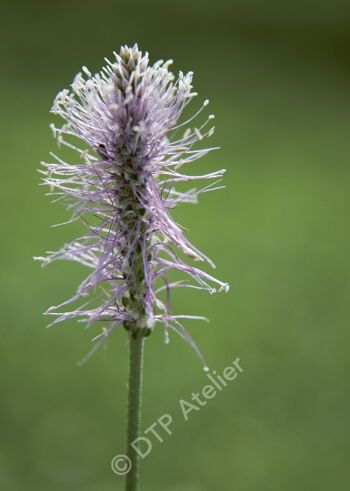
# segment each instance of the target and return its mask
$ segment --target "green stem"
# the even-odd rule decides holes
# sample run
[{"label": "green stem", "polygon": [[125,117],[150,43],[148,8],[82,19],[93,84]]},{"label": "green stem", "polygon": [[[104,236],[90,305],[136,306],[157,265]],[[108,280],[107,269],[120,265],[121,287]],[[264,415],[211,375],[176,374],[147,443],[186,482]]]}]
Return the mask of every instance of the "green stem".
[{"label": "green stem", "polygon": [[143,353],[143,347],[144,339],[142,329],[138,329],[135,333],[130,335],[129,377],[128,398],[128,412],[127,435],[127,446],[126,453],[131,462],[131,468],[129,472],[126,476],[126,482],[125,491],[138,491],[139,487],[139,464],[140,457],[131,445],[138,437],[140,432],[141,416],[141,403],[142,381]]}]

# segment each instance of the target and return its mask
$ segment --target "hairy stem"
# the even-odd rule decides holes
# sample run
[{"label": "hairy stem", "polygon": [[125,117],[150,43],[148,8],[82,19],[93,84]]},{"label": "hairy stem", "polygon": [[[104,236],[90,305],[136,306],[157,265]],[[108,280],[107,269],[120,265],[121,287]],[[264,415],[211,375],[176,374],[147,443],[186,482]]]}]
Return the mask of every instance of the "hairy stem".
[{"label": "hairy stem", "polygon": [[131,444],[136,440],[140,433],[141,415],[142,372],[143,364],[143,349],[144,337],[141,329],[139,329],[132,335],[130,335],[129,379],[128,396],[128,412],[127,435],[127,446],[126,453],[130,460],[131,464],[131,468],[129,472],[126,476],[126,482],[125,491],[138,491],[139,487],[139,456]]}]

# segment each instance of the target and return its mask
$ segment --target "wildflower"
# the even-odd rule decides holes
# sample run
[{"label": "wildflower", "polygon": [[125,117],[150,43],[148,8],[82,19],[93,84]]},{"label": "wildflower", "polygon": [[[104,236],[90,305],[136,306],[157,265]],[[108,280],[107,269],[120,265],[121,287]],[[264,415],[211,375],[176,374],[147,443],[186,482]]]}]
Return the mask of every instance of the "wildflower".
[{"label": "wildflower", "polygon": [[[73,297],[61,304],[48,310],[48,314],[56,316],[53,324],[75,317],[88,325],[101,320],[106,325],[95,339],[101,340],[117,327],[122,325],[134,336],[140,331],[146,337],[157,323],[163,325],[167,341],[169,328],[175,331],[199,351],[182,324],[182,318],[203,319],[199,316],[173,315],[169,303],[170,292],[174,287],[198,288],[211,293],[228,289],[228,285],[182,259],[182,254],[193,260],[214,264],[188,240],[170,215],[170,209],[181,203],[188,202],[195,203],[199,195],[217,188],[224,170],[201,175],[188,175],[180,172],[181,168],[203,156],[215,148],[195,149],[194,144],[212,135],[211,115],[196,129],[187,128],[180,137],[179,131],[197,117],[207,105],[208,101],[187,121],[177,124],[182,112],[196,94],[192,90],[192,73],[184,74],[180,72],[177,80],[169,69],[171,61],[159,61],[150,66],[147,52],[143,54],[136,45],[131,48],[123,46],[113,61],[106,60],[106,64],[100,72],[93,76],[85,66],[75,78],[70,90],[62,90],[54,101],[52,112],[66,120],[61,128],[51,127],[58,142],[77,152],[77,161],[69,164],[53,153],[54,162],[44,163],[43,182],[49,186],[52,194],[64,201],[72,214],[69,221],[82,220],[86,226],[86,233],[55,252],[49,252],[45,258],[37,258],[45,265],[59,259],[74,261],[90,268],[91,272],[80,285]],[[182,192],[174,189],[175,184],[199,179],[210,180],[210,184],[198,189]],[[170,282],[166,277],[171,269],[187,274],[192,282],[184,281]],[[61,308],[83,299],[82,305],[63,313]],[[83,149],[75,144],[76,139],[80,139]]]}]

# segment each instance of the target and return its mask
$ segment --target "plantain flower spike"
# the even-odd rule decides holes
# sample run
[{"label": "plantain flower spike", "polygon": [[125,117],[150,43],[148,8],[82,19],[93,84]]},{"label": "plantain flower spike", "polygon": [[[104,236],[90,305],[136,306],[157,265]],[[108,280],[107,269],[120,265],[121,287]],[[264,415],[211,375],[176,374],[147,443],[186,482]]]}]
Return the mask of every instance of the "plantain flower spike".
[{"label": "plantain flower spike", "polygon": [[[43,183],[50,187],[50,194],[64,201],[71,214],[70,222],[82,219],[85,233],[56,252],[48,252],[46,256],[37,258],[44,265],[60,259],[77,262],[91,269],[90,273],[79,286],[75,294],[61,305],[50,308],[47,313],[56,317],[51,325],[75,317],[89,326],[98,321],[104,326],[94,340],[101,341],[120,325],[134,337],[140,330],[144,336],[149,335],[156,324],[163,325],[166,343],[169,329],[178,333],[201,355],[194,341],[182,324],[183,319],[205,319],[201,316],[173,315],[170,309],[170,290],[180,287],[202,289],[210,293],[229,290],[227,285],[193,265],[193,260],[208,262],[213,267],[213,263],[189,241],[171,216],[170,209],[181,203],[195,203],[199,194],[223,187],[217,185],[225,170],[199,175],[188,175],[180,172],[181,168],[202,157],[215,148],[197,148],[195,144],[212,135],[214,130],[211,126],[212,114],[197,127],[191,128],[187,125],[197,117],[208,104],[207,99],[194,115],[180,124],[178,122],[182,112],[196,94],[192,90],[192,72],[175,76],[169,69],[172,61],[158,61],[150,66],[148,53],[142,53],[136,45],[131,48],[124,46],[94,77],[86,67],[75,77],[70,90],[62,90],[54,101],[52,113],[63,118],[65,124],[59,128],[51,125],[56,141],[76,151],[76,162],[69,163],[52,153],[53,163],[43,163]],[[207,179],[210,183],[200,188],[181,192],[175,188],[176,183]],[[168,273],[172,270],[183,273],[188,280],[168,281]],[[75,303],[79,306],[65,312],[67,305]]]}]

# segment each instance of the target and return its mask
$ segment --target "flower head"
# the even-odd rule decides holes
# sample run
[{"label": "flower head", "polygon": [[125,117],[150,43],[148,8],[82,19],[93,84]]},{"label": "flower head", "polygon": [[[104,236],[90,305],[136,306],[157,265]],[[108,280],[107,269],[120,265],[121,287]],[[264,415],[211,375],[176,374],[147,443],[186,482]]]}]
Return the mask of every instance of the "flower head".
[{"label": "flower head", "polygon": [[[101,339],[116,327],[122,325],[133,334],[141,329],[144,335],[149,334],[156,323],[163,324],[167,340],[169,329],[175,330],[198,351],[192,339],[181,324],[181,318],[202,318],[197,316],[180,316],[171,314],[169,302],[170,289],[178,287],[202,289],[212,293],[218,290],[228,290],[228,285],[183,260],[179,255],[214,264],[184,236],[182,229],[172,219],[169,210],[181,202],[196,202],[198,195],[216,188],[224,170],[202,175],[187,175],[180,172],[181,168],[203,156],[214,148],[195,149],[194,145],[213,133],[210,116],[197,128],[182,129],[202,112],[208,101],[187,121],[177,124],[182,112],[196,94],[192,90],[192,73],[184,74],[180,72],[177,80],[169,69],[171,61],[159,61],[150,66],[147,52],[143,54],[136,45],[131,48],[123,46],[113,61],[106,60],[106,64],[100,72],[93,76],[85,66],[75,78],[70,90],[64,90],[57,95],[51,112],[64,118],[65,123],[61,128],[51,127],[59,142],[77,151],[77,163],[67,163],[52,153],[55,162],[44,164],[44,183],[50,186],[51,193],[64,200],[72,214],[70,221],[82,220],[86,226],[86,233],[55,252],[49,252],[45,258],[38,258],[44,265],[59,259],[74,261],[90,268],[91,272],[78,288],[74,296],[59,306],[50,308],[48,313],[57,316],[52,325],[68,318],[77,318],[89,325],[97,321],[105,321],[105,326],[97,338]],[[211,180],[210,184],[198,189],[182,192],[174,189],[176,183],[198,179]],[[170,282],[166,276],[172,269],[186,274],[192,282],[182,281]],[[56,311],[87,296],[80,306],[68,312]],[[83,148],[77,147],[71,137],[81,140]]]}]

